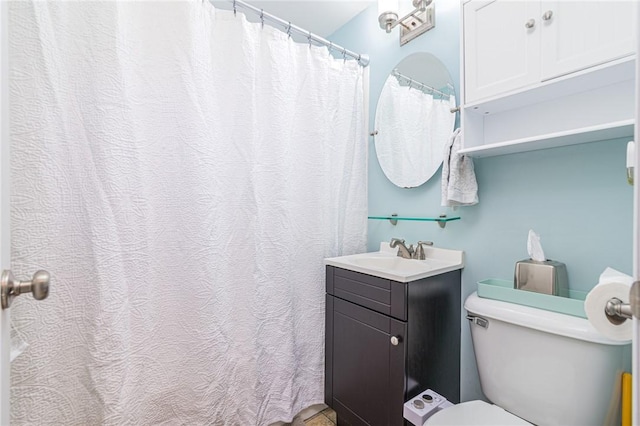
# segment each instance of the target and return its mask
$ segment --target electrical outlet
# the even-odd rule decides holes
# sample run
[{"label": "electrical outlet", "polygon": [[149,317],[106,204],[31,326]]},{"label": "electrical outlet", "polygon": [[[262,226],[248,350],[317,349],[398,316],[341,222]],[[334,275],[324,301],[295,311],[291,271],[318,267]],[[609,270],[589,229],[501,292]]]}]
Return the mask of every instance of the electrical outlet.
[{"label": "electrical outlet", "polygon": [[445,398],[433,391],[429,389],[420,393],[415,397],[405,403],[403,410],[403,415],[406,420],[416,426],[422,426],[427,419],[440,410],[453,405]]}]

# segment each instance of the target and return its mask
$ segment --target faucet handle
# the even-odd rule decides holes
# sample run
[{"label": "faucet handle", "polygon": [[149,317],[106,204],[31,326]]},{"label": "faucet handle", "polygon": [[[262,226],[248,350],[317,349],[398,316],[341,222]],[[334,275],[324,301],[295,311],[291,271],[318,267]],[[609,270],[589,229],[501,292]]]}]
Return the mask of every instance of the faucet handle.
[{"label": "faucet handle", "polygon": [[433,246],[433,242],[429,241],[418,241],[417,244],[413,257],[415,259],[421,260],[425,260],[426,256],[424,250],[424,245],[431,246]]}]

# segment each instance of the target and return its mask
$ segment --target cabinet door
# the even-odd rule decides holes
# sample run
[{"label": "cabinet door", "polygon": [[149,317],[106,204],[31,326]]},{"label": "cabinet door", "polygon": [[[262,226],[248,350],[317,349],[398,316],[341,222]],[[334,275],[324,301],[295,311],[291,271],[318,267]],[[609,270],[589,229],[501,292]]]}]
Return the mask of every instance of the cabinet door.
[{"label": "cabinet door", "polygon": [[[406,323],[372,311],[341,299],[333,298],[333,317],[332,374],[332,402],[332,406],[337,413],[341,424],[381,426],[403,425],[403,407],[405,392],[405,383]],[[391,343],[392,336],[399,340],[397,346]]]},{"label": "cabinet door", "polygon": [[542,80],[552,78],[632,54],[634,50],[634,35],[635,1],[543,1],[540,15],[542,40]]},{"label": "cabinet door", "polygon": [[539,37],[540,15],[540,3],[536,1],[523,1],[497,0],[493,1],[475,0],[464,5],[464,45],[465,103],[492,96],[539,82],[540,78],[540,41]]}]

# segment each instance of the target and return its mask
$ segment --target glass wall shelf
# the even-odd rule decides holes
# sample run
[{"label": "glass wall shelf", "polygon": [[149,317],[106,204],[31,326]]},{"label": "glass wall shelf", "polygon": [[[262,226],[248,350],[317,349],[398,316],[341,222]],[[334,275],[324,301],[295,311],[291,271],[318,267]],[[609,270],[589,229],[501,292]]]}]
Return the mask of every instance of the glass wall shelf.
[{"label": "glass wall shelf", "polygon": [[402,221],[415,221],[432,222],[436,222],[442,228],[444,228],[447,222],[453,221],[462,219],[458,216],[452,216],[440,215],[436,217],[409,217],[399,216],[396,214],[385,216],[368,216],[368,219],[375,220],[389,220],[391,224],[395,226],[399,220]]}]

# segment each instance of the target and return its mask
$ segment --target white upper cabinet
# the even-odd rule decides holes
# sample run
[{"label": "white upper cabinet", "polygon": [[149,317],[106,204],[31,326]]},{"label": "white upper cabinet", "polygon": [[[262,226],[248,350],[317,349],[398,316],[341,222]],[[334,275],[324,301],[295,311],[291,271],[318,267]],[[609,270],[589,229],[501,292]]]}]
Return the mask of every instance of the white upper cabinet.
[{"label": "white upper cabinet", "polygon": [[522,87],[539,81],[540,71],[540,47],[539,38],[533,35],[538,31],[540,6],[539,2],[517,2],[505,0],[487,1],[478,0],[464,4],[464,25],[465,79],[466,101],[468,102]]},{"label": "white upper cabinet", "polygon": [[635,101],[635,18],[638,1],[634,0],[463,0],[462,31],[463,50],[461,123],[463,142],[462,153],[476,157],[507,154],[603,140],[633,137]]},{"label": "white upper cabinet", "polygon": [[541,36],[542,74],[541,79],[545,80],[583,69],[631,54],[634,50],[634,1],[571,1],[564,0],[560,1],[541,1]]},{"label": "white upper cabinet", "polygon": [[464,60],[465,104],[537,84],[547,80],[632,54],[634,50],[634,1],[584,1],[562,0],[558,1],[536,0],[521,1],[505,0],[472,0],[464,5],[463,23],[464,27]]}]

